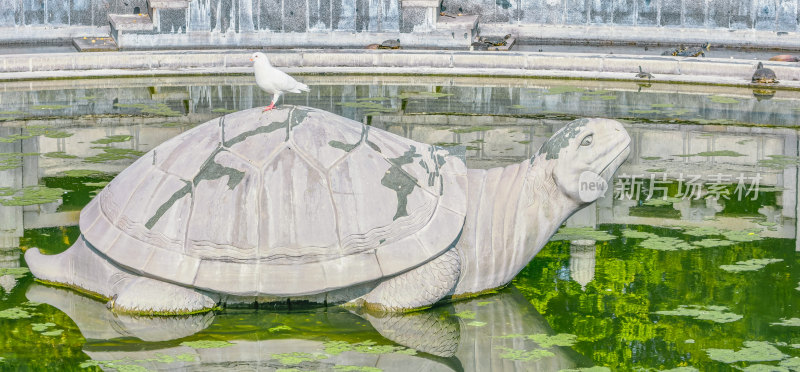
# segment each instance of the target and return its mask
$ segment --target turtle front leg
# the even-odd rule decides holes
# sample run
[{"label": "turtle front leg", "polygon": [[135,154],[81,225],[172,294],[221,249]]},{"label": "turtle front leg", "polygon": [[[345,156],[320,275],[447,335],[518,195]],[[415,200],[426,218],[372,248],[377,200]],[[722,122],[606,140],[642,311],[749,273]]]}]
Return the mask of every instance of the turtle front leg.
[{"label": "turtle front leg", "polygon": [[273,109],[281,95],[281,92],[276,92],[275,94],[274,92],[273,98],[270,105],[264,108],[262,112],[265,112]]},{"label": "turtle front leg", "polygon": [[372,291],[362,297],[365,307],[369,310],[390,311],[402,311],[426,307],[432,305],[449,294],[455,286],[460,276],[460,257],[455,249],[450,249],[438,257],[416,268],[385,280],[377,285]]}]

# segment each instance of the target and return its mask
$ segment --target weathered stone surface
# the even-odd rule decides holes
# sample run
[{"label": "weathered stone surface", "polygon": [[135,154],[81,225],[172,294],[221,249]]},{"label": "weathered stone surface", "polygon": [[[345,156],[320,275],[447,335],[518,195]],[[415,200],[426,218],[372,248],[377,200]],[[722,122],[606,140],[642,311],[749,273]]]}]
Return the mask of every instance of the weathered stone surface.
[{"label": "weathered stone surface", "polygon": [[[46,280],[73,285],[116,299],[112,306],[132,312],[186,312],[211,307],[219,296],[235,296],[234,300],[302,298],[306,301],[365,301],[392,311],[430,305],[447,295],[477,292],[506,284],[526,265],[567,217],[586,203],[579,196],[578,174],[617,168],[627,155],[630,139],[619,123],[603,119],[574,121],[547,142],[535,160],[487,171],[467,171],[462,152],[420,143],[315,109],[287,105],[264,114],[259,107],[235,113],[205,123],[158,146],[120,174],[82,211],[80,225],[83,237],[65,253],[44,257],[34,248],[25,256],[35,275]],[[594,136],[597,146],[583,149],[588,135]],[[83,271],[59,271],[58,266],[83,267]]]}]

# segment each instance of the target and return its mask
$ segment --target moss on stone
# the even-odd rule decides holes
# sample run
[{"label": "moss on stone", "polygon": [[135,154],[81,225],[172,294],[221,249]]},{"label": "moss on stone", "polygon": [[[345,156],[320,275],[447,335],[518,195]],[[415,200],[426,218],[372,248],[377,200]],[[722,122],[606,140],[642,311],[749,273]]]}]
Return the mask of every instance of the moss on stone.
[{"label": "moss on stone", "polygon": [[379,372],[383,370],[377,367],[365,366],[343,365],[336,365],[333,367],[335,371],[352,372]]}]

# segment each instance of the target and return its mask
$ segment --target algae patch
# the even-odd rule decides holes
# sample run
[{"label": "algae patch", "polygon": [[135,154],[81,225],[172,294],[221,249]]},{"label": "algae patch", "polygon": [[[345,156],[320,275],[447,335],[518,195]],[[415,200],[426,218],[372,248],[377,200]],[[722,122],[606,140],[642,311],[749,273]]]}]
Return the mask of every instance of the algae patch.
[{"label": "algae patch", "polygon": [[132,135],[111,135],[113,136],[108,136],[104,138],[93,141],[90,143],[99,144],[107,144],[121,142],[126,142],[131,140],[132,139]]},{"label": "algae patch", "polygon": [[771,323],[771,325],[784,326],[796,327],[800,327],[800,318],[791,318],[789,319],[781,319],[781,322]]},{"label": "algae patch", "polygon": [[470,326],[479,327],[485,326],[487,323],[485,322],[477,321],[473,321],[466,324],[466,325]]},{"label": "algae patch", "polygon": [[200,340],[196,341],[189,341],[183,342],[179,345],[190,347],[196,349],[221,348],[228,347],[234,345],[234,344],[227,341],[211,340]]},{"label": "algae patch", "polygon": [[744,341],[744,348],[737,351],[729,349],[714,349],[716,348],[705,349],[710,359],[725,363],[748,362],[774,361],[783,359],[786,356],[776,348],[767,342],[761,341]]},{"label": "algae patch", "polygon": [[705,248],[710,248],[714,247],[727,246],[734,244],[732,241],[716,239],[704,239],[693,243],[694,245]]},{"label": "algae patch", "polygon": [[645,239],[657,237],[658,236],[652,233],[633,230],[623,230],[622,232],[622,236],[626,238],[637,239]]},{"label": "algae patch", "polygon": [[282,364],[287,365],[296,365],[305,362],[311,362],[327,358],[325,355],[307,353],[303,352],[292,352],[290,353],[271,354],[271,358],[276,360]]},{"label": "algae patch", "polygon": [[498,356],[502,359],[506,359],[516,361],[523,361],[523,362],[539,360],[548,357],[554,356],[555,354],[547,350],[541,349],[527,350],[515,349],[504,347],[497,347],[497,349],[502,350],[502,353]]},{"label": "algae patch", "polygon": [[678,157],[690,157],[694,156],[707,157],[719,157],[723,156],[732,157],[740,157],[746,155],[734,151],[728,150],[720,150],[716,151],[709,151],[701,152],[693,154],[672,155]]},{"label": "algae patch", "polygon": [[664,251],[690,250],[696,248],[688,243],[680,239],[672,237],[667,237],[655,236],[647,239],[639,243],[640,247],[648,249]]},{"label": "algae patch", "polygon": [[43,154],[46,157],[50,158],[67,159],[71,159],[79,157],[77,156],[68,154],[64,152],[50,152]]},{"label": "algae patch", "polygon": [[755,271],[759,270],[763,268],[769,264],[784,261],[781,259],[753,259],[745,261],[739,261],[732,265],[721,265],[720,268],[726,271],[731,272],[736,272]]},{"label": "algae patch", "polygon": [[656,311],[655,314],[661,315],[678,316],[686,316],[701,320],[707,320],[718,323],[728,323],[742,319],[743,316],[735,313],[727,312],[728,308],[723,306],[711,306],[689,305],[680,305],[677,309],[673,310]]},{"label": "algae patch", "polygon": [[607,241],[617,239],[617,237],[604,231],[596,230],[592,228],[581,228],[562,227],[558,231],[551,239],[551,241],[564,240],[584,240]]},{"label": "algae patch", "polygon": [[475,319],[476,314],[474,311],[466,310],[464,311],[463,311],[453,314],[455,316],[464,319]]},{"label": "algae patch", "polygon": [[269,332],[272,333],[284,331],[288,331],[292,330],[292,328],[288,326],[284,325],[280,325],[268,329]]},{"label": "algae patch", "polygon": [[65,190],[58,188],[50,188],[43,186],[29,186],[8,195],[5,192],[3,196],[11,196],[7,199],[0,199],[0,204],[7,206],[21,206],[43,204],[54,202],[60,199],[65,192]]},{"label": "algae patch", "polygon": [[324,352],[331,355],[337,355],[347,351],[352,351],[364,354],[388,354],[393,353],[397,354],[416,355],[416,350],[401,346],[383,345],[379,345],[373,341],[369,340],[352,344],[345,341],[329,341],[323,343]]},{"label": "algae patch", "polygon": [[24,309],[17,307],[13,307],[8,309],[2,310],[0,312],[0,319],[25,319],[30,318],[34,315]]},{"label": "algae patch", "polygon": [[4,276],[9,275],[16,279],[20,279],[30,272],[29,268],[23,267],[19,267],[15,268],[0,268],[0,276]]}]

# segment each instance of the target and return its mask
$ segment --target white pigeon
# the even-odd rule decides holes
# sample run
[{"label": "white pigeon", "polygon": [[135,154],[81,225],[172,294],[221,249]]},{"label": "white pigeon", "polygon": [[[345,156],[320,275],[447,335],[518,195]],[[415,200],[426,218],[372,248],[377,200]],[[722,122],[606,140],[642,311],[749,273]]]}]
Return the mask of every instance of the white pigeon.
[{"label": "white pigeon", "polygon": [[285,73],[273,67],[270,63],[266,55],[260,52],[255,52],[249,60],[254,62],[254,67],[256,83],[265,92],[274,94],[270,105],[265,107],[263,111],[267,111],[273,109],[279,98],[284,92],[299,93],[302,91],[307,92],[310,90],[307,85],[299,82]]}]

